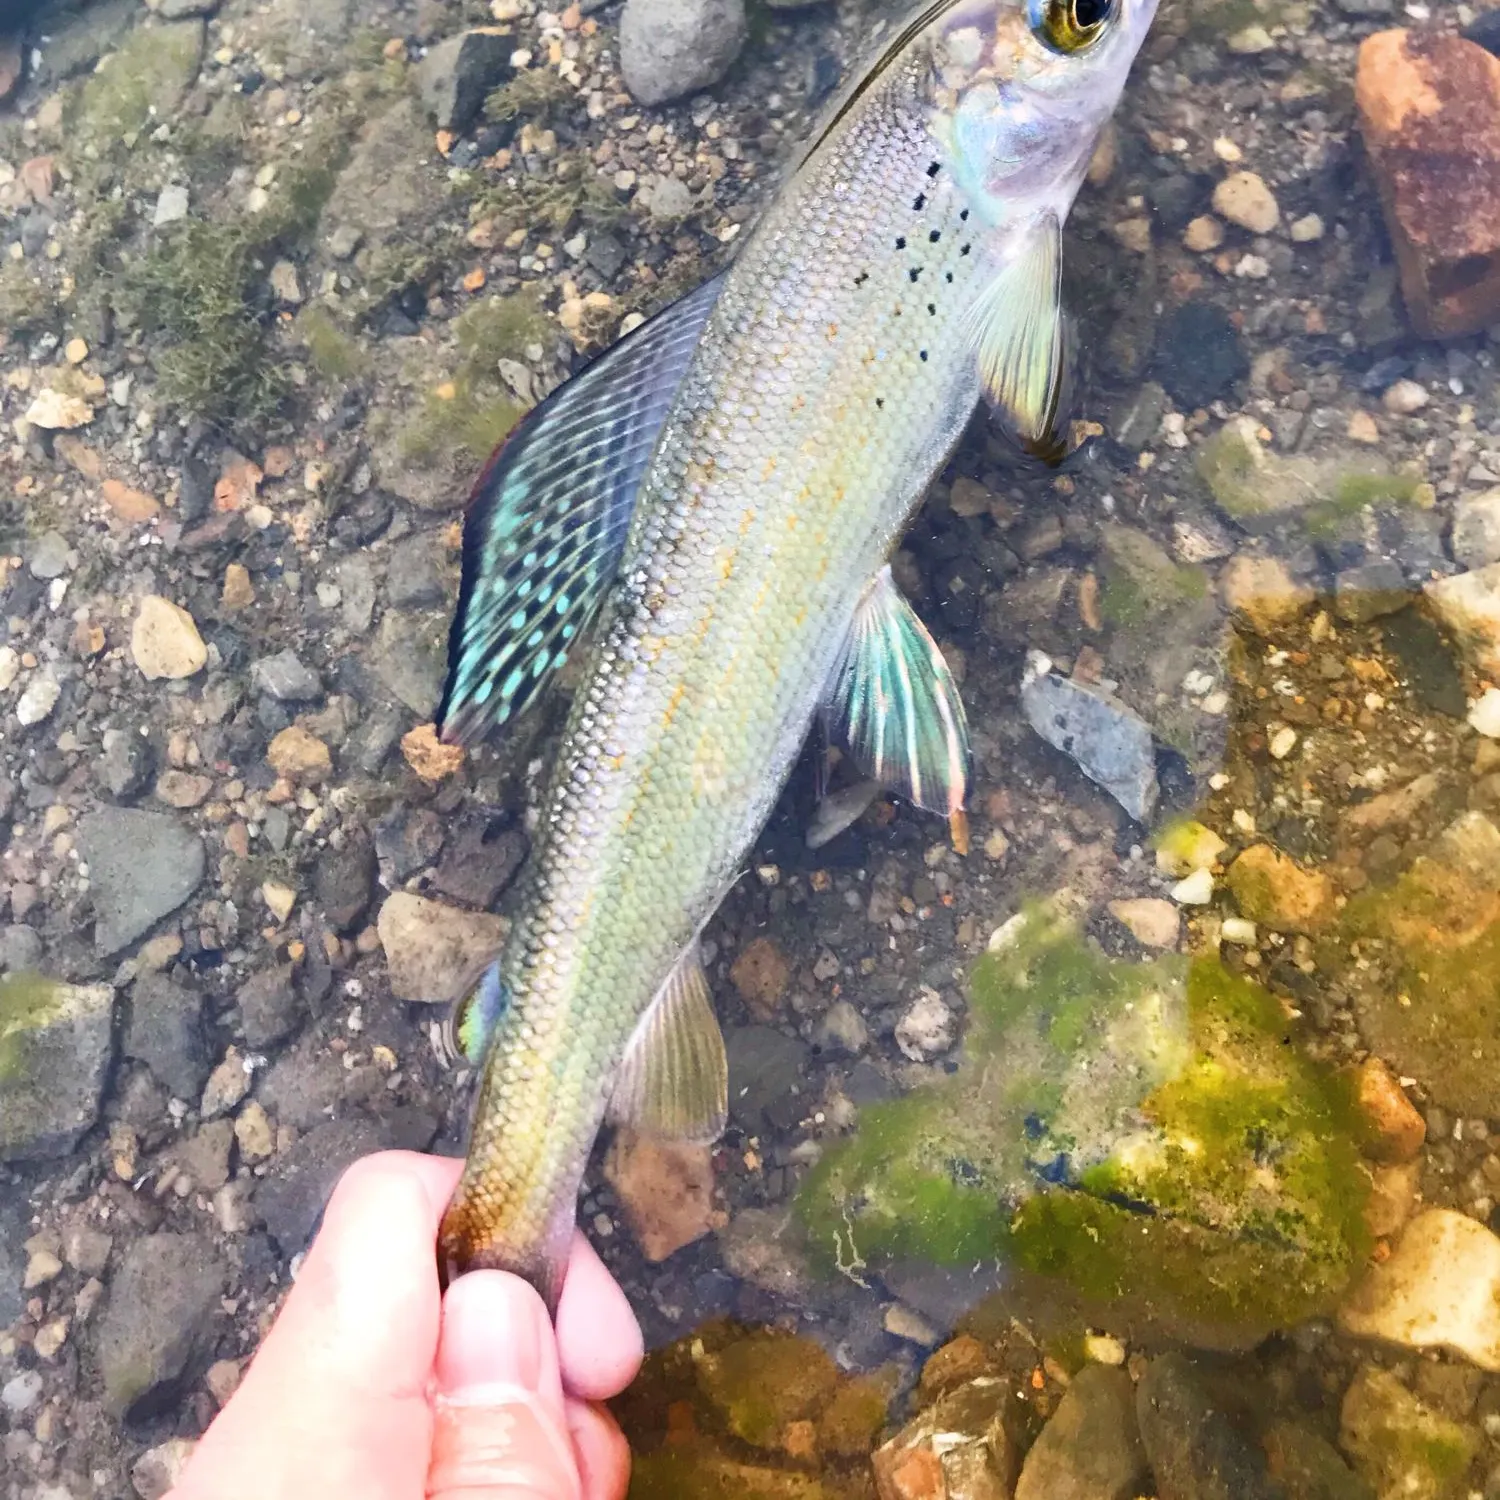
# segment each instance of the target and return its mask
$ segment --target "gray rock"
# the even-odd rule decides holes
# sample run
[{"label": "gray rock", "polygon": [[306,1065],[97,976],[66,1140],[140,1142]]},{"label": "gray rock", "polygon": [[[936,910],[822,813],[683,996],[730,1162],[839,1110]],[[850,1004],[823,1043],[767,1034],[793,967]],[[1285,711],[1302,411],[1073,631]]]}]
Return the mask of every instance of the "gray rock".
[{"label": "gray rock", "polygon": [[69,564],[69,545],[66,538],[53,529],[41,534],[32,547],[28,566],[33,577],[46,581],[60,577],[67,572]]},{"label": "gray rock", "polygon": [[386,590],[388,602],[395,608],[423,607],[443,603],[456,583],[457,575],[450,550],[441,534],[429,531],[418,533],[394,545],[391,550],[387,569]]},{"label": "gray rock", "polygon": [[229,1180],[230,1158],[234,1142],[234,1124],[229,1119],[218,1119],[203,1124],[188,1138],[180,1143],[173,1152],[173,1162],[197,1190],[213,1194]]},{"label": "gray rock", "polygon": [[0,928],[0,974],[33,969],[39,966],[44,951],[41,937],[32,927],[22,924],[12,924]]},{"label": "gray rock", "polygon": [[1075,1376],[1065,1396],[1026,1457],[1015,1491],[1015,1500],[1128,1500],[1142,1492],[1148,1473],[1135,1415],[1135,1391],[1129,1375],[1122,1369],[1089,1364]]},{"label": "gray rock", "polygon": [[346,1077],[340,1069],[331,1069],[325,1052],[308,1038],[304,1038],[271,1064],[260,1077],[257,1096],[267,1111],[281,1123],[306,1131],[328,1121],[330,1114],[344,1102]]},{"label": "gray rock", "polygon": [[340,611],[343,624],[353,635],[363,635],[370,627],[376,602],[376,586],[373,572],[368,558],[361,554],[342,559],[335,570],[335,581],[340,591]]},{"label": "gray rock", "polygon": [[384,1149],[424,1150],[436,1135],[437,1123],[434,1118],[415,1110],[400,1110],[388,1120],[379,1121],[363,1116],[337,1121],[325,1121],[300,1138],[290,1150],[274,1159],[272,1170],[256,1191],[255,1206],[269,1233],[286,1255],[296,1254],[309,1242],[328,1199],[344,1171],[362,1156]]},{"label": "gray rock", "polygon": [[57,14],[54,25],[49,26],[50,38],[48,45],[40,50],[42,61],[34,79],[37,83],[50,89],[61,80],[93,68],[107,52],[111,51],[138,22],[140,10],[139,0],[99,0],[84,10],[66,15]]},{"label": "gray rock", "polygon": [[1401,568],[1392,560],[1368,562],[1339,572],[1335,579],[1335,613],[1342,619],[1359,625],[1404,608],[1413,599]]},{"label": "gray rock", "polygon": [[868,1044],[869,1030],[864,1018],[848,1000],[839,1000],[834,1003],[813,1028],[811,1040],[814,1046],[825,1052],[846,1055],[857,1055],[863,1052]]},{"label": "gray rock", "polygon": [[66,1154],[95,1122],[113,1056],[113,990],[108,986],[73,986],[28,973],[0,979],[0,1162],[45,1160]]},{"label": "gray rock", "polygon": [[253,975],[239,990],[237,997],[246,1043],[257,1050],[274,1046],[293,1033],[305,1019],[305,1008],[294,984],[292,965],[283,963]]},{"label": "gray rock", "polygon": [[1169,399],[1164,388],[1156,381],[1148,381],[1118,404],[1110,414],[1108,426],[1115,441],[1126,449],[1143,449],[1157,437],[1162,420],[1168,409]]},{"label": "gray rock", "polygon": [[1212,1405],[1186,1356],[1169,1353],[1152,1361],[1137,1387],[1136,1408],[1140,1433],[1159,1494],[1166,1500],[1284,1500],[1283,1491],[1270,1479],[1263,1454],[1242,1437],[1225,1415]]},{"label": "gray rock", "polygon": [[320,857],[314,877],[314,900],[331,927],[338,933],[348,933],[359,925],[369,908],[376,872],[375,849],[367,838],[360,836],[347,839],[341,846],[328,848]]},{"label": "gray rock", "polygon": [[620,22],[620,60],[626,86],[641,104],[655,105],[702,90],[722,78],[736,58],[748,34],[744,0],[627,0]]},{"label": "gray rock", "polygon": [[778,1128],[791,1128],[806,1113],[810,1100],[802,1092],[808,1065],[807,1045],[769,1026],[753,1025],[728,1029],[725,1035],[729,1066],[729,1108],[732,1119],[748,1131],[757,1132],[769,1125]]},{"label": "gray rock", "polygon": [[439,705],[446,672],[447,616],[441,613],[392,611],[382,617],[370,663],[378,677],[396,698],[424,721],[432,720]]},{"label": "gray rock", "polygon": [[132,990],[130,1020],[124,1036],[124,1054],[148,1065],[154,1077],[178,1100],[198,1101],[212,1065],[203,1030],[203,996],[160,973],[147,973],[138,978]]},{"label": "gray rock", "polygon": [[1134,820],[1148,821],[1159,796],[1151,728],[1123,702],[1100,689],[1059,675],[1042,666],[1046,659],[1034,657],[1021,691],[1022,708],[1033,729],[1048,743],[1073,759],[1082,771],[1111,794]]},{"label": "gray rock", "polygon": [[44,1379],[40,1371],[33,1369],[20,1372],[0,1386],[0,1410],[4,1410],[13,1419],[23,1418],[39,1404],[44,1390]]},{"label": "gray rock", "polygon": [[170,184],[161,189],[154,209],[152,223],[154,229],[182,220],[187,216],[189,208],[189,194],[186,186],[179,184]]},{"label": "gray rock", "polygon": [[0,1203],[0,1327],[9,1328],[23,1315],[27,1296],[23,1292],[23,1279],[29,1257],[23,1243],[31,1233],[21,1203]]},{"label": "gray rock", "polygon": [[117,954],[186,902],[202,882],[206,869],[205,852],[200,838],[176,815],[166,812],[109,807],[86,814],[78,823],[78,845],[88,866],[95,919],[95,949],[102,957]]},{"label": "gray rock", "polygon": [[317,673],[302,662],[289,648],[271,657],[256,660],[251,666],[251,680],[256,689],[282,702],[305,702],[319,700],[323,694],[323,685]]},{"label": "gray rock", "polygon": [[[430,131],[417,101],[404,97],[365,125],[324,211],[324,220],[358,232],[368,248],[373,248],[431,221],[445,198],[445,189],[428,170],[425,161],[431,145]],[[308,0],[282,0],[289,8],[304,10]]]},{"label": "gray rock", "polygon": [[514,878],[527,853],[528,840],[519,827],[503,827],[491,831],[487,819],[469,820],[448,836],[442,859],[432,879],[434,891],[488,911]]},{"label": "gray rock", "polygon": [[1477,569],[1500,561],[1500,488],[1494,488],[1477,495],[1461,499],[1455,507],[1451,537],[1451,551],[1456,561],[1465,569]]},{"label": "gray rock", "polygon": [[492,30],[472,30],[447,39],[432,48],[416,69],[417,85],[423,104],[440,129],[463,131],[476,117],[488,93],[510,75],[510,58],[515,38]]},{"label": "gray rock", "polygon": [[114,730],[106,733],[103,752],[97,764],[99,779],[109,794],[117,800],[128,800],[138,795],[153,782],[155,767],[155,755],[150,741],[143,736],[128,731]]},{"label": "gray rock", "polygon": [[136,1422],[171,1409],[183,1388],[211,1352],[228,1270],[212,1240],[197,1234],[156,1233],[134,1241],[126,1251],[112,1281],[109,1300],[97,1330],[96,1355],[107,1410],[114,1417]]},{"label": "gray rock", "polygon": [[219,7],[220,0],[159,0],[158,13],[163,19],[178,20],[198,16],[210,16],[216,13]]}]

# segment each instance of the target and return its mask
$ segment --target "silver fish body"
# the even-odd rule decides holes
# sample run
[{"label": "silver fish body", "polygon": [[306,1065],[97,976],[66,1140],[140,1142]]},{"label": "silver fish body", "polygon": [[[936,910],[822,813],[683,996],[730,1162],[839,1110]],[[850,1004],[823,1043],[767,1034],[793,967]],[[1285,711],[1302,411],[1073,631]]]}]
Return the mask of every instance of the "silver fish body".
[{"label": "silver fish body", "polygon": [[[1031,259],[1029,286],[1055,280],[1055,239],[1154,7],[1153,0],[1121,0],[1087,88],[1038,44],[1034,0],[952,0],[923,7],[839,108],[686,332],[697,334],[652,435],[613,577],[601,591],[596,632],[545,801],[536,849],[499,974],[508,1002],[487,1033],[468,1164],[443,1228],[443,1255],[452,1270],[488,1264],[522,1272],[555,1297],[582,1169],[605,1115],[687,1135],[716,1133],[723,1120],[722,1053],[691,950],[772,807],[815,716],[845,684],[845,706],[869,772],[940,812],[961,804],[967,773],[961,709],[937,650],[895,597],[883,568],[902,528],[987,389],[1026,423],[1043,422],[1056,375],[1040,353],[1053,331],[991,332],[1039,224],[1050,238]],[[480,638],[459,618],[445,721],[464,735],[489,726],[480,696],[492,688],[515,692],[522,666],[482,678]],[[526,542],[474,546],[465,604],[483,603],[484,572]],[[520,586],[514,577],[487,617],[501,621]],[[538,614],[518,607],[510,620],[539,638]]]}]

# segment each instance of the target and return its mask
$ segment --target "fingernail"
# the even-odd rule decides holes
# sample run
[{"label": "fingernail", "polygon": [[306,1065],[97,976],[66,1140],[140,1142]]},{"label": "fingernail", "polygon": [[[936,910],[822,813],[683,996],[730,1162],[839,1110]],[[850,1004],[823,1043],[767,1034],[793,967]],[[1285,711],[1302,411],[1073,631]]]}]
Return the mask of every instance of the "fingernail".
[{"label": "fingernail", "polygon": [[546,1310],[530,1287],[499,1272],[477,1272],[460,1278],[449,1288],[444,1301],[442,1341],[438,1365],[439,1382],[444,1393],[453,1398],[476,1387],[506,1383],[536,1391],[547,1373],[543,1339]]}]

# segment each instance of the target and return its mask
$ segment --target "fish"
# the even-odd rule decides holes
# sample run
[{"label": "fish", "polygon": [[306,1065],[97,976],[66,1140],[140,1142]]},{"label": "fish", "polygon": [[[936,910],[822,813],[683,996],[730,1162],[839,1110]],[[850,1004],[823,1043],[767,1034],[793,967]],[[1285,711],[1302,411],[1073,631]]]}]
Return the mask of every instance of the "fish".
[{"label": "fish", "polygon": [[893,582],[888,560],[907,521],[983,399],[1035,453],[1056,454],[1066,379],[1060,288],[1062,227],[1154,14],[1156,0],[925,0],[907,11],[828,112],[728,268],[621,340],[527,416],[479,475],[465,520],[462,577],[438,728],[444,741],[468,746],[503,728],[539,699],[574,654],[577,686],[547,787],[504,950],[460,1013],[454,1036],[479,1075],[464,1170],[440,1225],[438,1259],[445,1278],[492,1266],[525,1276],[556,1309],[586,1161],[604,1124],[697,1143],[716,1140],[727,1122],[727,1059],[699,949],[699,935],[734,882],[814,723],[821,722],[861,774],[920,808],[959,820],[971,776],[967,723],[957,686],[937,644]]}]

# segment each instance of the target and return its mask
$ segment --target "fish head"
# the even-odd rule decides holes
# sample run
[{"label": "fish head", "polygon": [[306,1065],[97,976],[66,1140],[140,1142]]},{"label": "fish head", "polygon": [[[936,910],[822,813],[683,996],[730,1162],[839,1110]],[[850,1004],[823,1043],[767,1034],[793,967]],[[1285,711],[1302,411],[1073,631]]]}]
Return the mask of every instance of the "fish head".
[{"label": "fish head", "polygon": [[933,67],[936,135],[946,144],[953,169],[983,218],[996,228],[1028,222],[1050,212],[1064,219],[1085,173],[1099,133],[1116,106],[1132,64],[1154,17],[1158,0],[953,0],[934,13],[925,32]]}]

